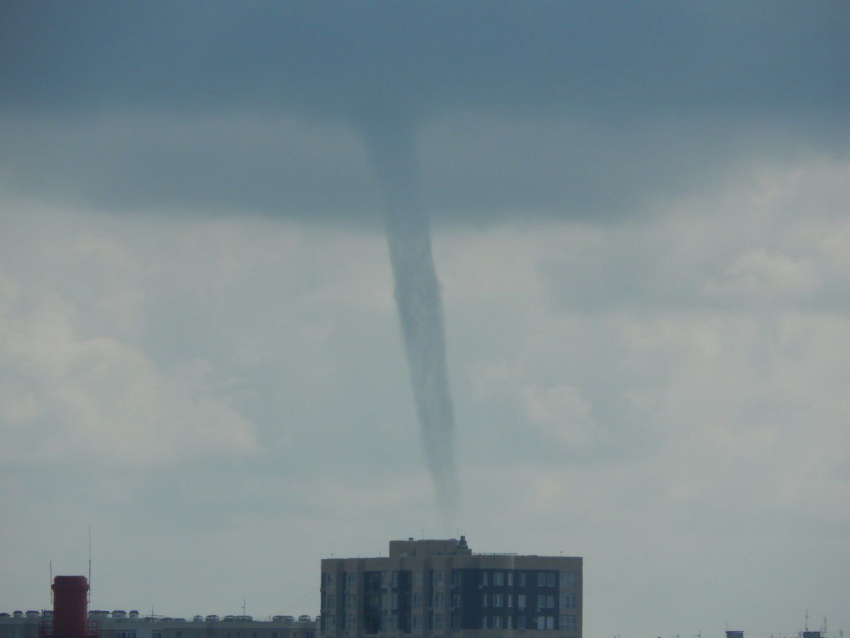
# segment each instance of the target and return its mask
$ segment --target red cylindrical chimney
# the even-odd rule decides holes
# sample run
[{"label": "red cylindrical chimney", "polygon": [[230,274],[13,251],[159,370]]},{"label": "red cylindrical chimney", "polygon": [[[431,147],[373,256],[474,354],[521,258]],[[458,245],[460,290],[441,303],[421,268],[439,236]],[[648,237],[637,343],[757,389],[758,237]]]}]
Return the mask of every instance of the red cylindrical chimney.
[{"label": "red cylindrical chimney", "polygon": [[90,588],[85,576],[55,576],[52,588],[54,593],[53,632],[54,638],[84,638],[87,634],[87,594]]}]

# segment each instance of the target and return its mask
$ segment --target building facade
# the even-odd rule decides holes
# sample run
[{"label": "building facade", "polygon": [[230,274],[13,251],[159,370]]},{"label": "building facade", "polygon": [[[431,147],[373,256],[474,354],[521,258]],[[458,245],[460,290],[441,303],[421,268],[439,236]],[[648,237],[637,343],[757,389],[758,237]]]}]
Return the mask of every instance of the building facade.
[{"label": "building facade", "polygon": [[464,638],[505,638],[519,634],[533,638],[580,638],[582,634],[582,558],[503,554],[473,554],[462,535],[459,540],[390,541],[389,557],[326,559],[321,561],[321,607],[320,630],[325,638],[438,638],[462,634]]},{"label": "building facade", "polygon": [[[119,609],[112,612],[100,611],[88,611],[89,620],[96,624],[100,638],[316,638],[317,622],[311,617],[274,616],[266,620],[256,620],[248,616],[195,616],[191,618],[143,617],[136,611],[126,612]],[[0,638],[38,638],[44,623],[49,623],[53,614],[49,611],[20,611],[11,613],[0,613]]]}]

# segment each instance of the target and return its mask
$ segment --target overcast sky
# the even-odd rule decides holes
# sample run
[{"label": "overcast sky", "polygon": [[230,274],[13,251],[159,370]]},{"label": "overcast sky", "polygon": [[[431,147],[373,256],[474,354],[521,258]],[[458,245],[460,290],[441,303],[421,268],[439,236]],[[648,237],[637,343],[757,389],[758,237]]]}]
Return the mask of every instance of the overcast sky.
[{"label": "overcast sky", "polygon": [[[850,10],[846,2],[440,2],[422,3],[104,2],[37,3],[4,1],[0,11],[0,611],[49,607],[48,560],[57,574],[86,573],[88,526],[94,541],[93,607],[182,615],[247,612],[252,615],[318,613],[319,559],[385,553],[390,538],[467,536],[473,551],[584,556],[585,636],[719,636],[728,625],[751,635],[798,631],[809,609],[811,624],[850,631],[850,60]],[[420,445],[381,217],[381,188],[366,144],[375,131],[414,138],[419,193],[432,219],[434,256],[443,294],[460,484],[458,520],[443,522]]]}]

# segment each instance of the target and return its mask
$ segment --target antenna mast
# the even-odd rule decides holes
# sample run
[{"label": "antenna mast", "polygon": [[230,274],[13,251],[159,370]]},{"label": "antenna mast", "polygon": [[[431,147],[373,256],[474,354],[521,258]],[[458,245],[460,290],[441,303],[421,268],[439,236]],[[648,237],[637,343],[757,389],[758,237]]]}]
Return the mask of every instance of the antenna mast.
[{"label": "antenna mast", "polygon": [[88,528],[88,578],[89,588],[87,596],[87,602],[90,602],[91,591],[92,573],[92,552],[91,529],[91,525]]}]

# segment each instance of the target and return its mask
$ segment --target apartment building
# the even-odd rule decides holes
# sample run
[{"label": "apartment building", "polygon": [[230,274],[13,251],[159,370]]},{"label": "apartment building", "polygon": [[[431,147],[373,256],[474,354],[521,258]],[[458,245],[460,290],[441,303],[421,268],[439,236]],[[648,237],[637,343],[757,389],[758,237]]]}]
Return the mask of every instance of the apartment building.
[{"label": "apartment building", "polygon": [[582,631],[582,558],[507,554],[474,554],[463,536],[459,539],[389,541],[389,557],[324,559],[321,563],[321,607],[320,630],[325,638],[425,638],[461,635],[465,638],[505,638],[519,634],[533,638],[581,638]]},{"label": "apartment building", "polygon": [[[89,621],[96,630],[99,638],[316,638],[316,622],[311,616],[275,616],[260,621],[248,616],[223,616],[212,615],[181,618],[142,616],[136,611],[109,611],[88,611]],[[51,623],[52,611],[18,611],[13,613],[0,613],[0,638],[39,638],[44,632],[45,625]]]}]

